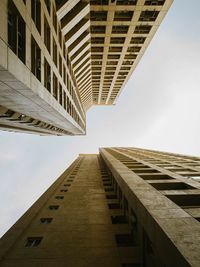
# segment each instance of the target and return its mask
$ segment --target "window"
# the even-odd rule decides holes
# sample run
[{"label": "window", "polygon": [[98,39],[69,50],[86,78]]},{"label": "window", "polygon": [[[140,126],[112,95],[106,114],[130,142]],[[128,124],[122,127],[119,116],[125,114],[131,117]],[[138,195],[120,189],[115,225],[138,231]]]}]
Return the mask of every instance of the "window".
[{"label": "window", "polygon": [[66,92],[64,90],[64,108],[66,111]]},{"label": "window", "polygon": [[139,16],[139,21],[155,21],[159,13],[159,11],[153,11],[145,10],[147,11],[142,11],[140,17]]},{"label": "window", "polygon": [[28,237],[25,245],[27,247],[36,247],[41,243],[42,239],[42,237]]},{"label": "window", "polygon": [[134,240],[132,235],[130,234],[116,234],[115,236],[117,245],[121,247],[133,246],[134,244]]},{"label": "window", "polygon": [[26,37],[25,28],[25,23],[23,19],[15,6],[11,0],[9,0],[8,3],[8,44],[10,48],[19,58],[24,64],[25,62],[26,49],[25,42]]},{"label": "window", "polygon": [[148,34],[150,31],[152,27],[151,25],[139,25],[141,26],[136,26],[134,33],[135,34]]},{"label": "window", "polygon": [[45,17],[44,18],[44,41],[45,45],[49,52],[50,54],[50,49],[51,37],[51,33],[49,25]]},{"label": "window", "polygon": [[55,75],[54,73],[53,76],[53,95],[58,101],[58,81],[56,76]]},{"label": "window", "polygon": [[53,40],[53,60],[56,66],[57,66],[57,45],[54,39]]},{"label": "window", "polygon": [[91,39],[91,43],[94,44],[103,44],[104,42],[104,37],[92,37]]},{"label": "window", "polygon": [[63,77],[64,75],[63,79],[65,84],[66,84],[66,69],[64,65],[63,66]]},{"label": "window", "polygon": [[49,13],[50,16],[51,13],[51,0],[45,0],[46,7]]},{"label": "window", "polygon": [[105,33],[106,26],[102,25],[103,26],[91,26],[91,33]]},{"label": "window", "polygon": [[61,106],[63,103],[63,95],[62,86],[63,85],[59,84],[59,102]]},{"label": "window", "polygon": [[51,92],[51,70],[50,66],[45,58],[44,59],[44,85],[49,92]]},{"label": "window", "polygon": [[50,205],[49,208],[51,210],[56,210],[60,207],[57,205]]},{"label": "window", "polygon": [[59,27],[59,43],[62,50],[62,34],[60,26]]},{"label": "window", "polygon": [[65,42],[63,40],[63,56],[66,60],[66,51]]},{"label": "window", "polygon": [[90,3],[92,5],[108,5],[108,0],[91,0]]},{"label": "window", "polygon": [[90,17],[92,21],[106,21],[107,19],[107,11],[91,11],[90,13]]},{"label": "window", "polygon": [[136,5],[137,4],[137,0],[117,0],[116,5]]},{"label": "window", "polygon": [[114,21],[131,21],[133,15],[133,11],[116,11],[114,17]]},{"label": "window", "polygon": [[67,192],[69,190],[65,189],[61,189],[60,192]]},{"label": "window", "polygon": [[50,224],[52,222],[53,218],[40,218],[40,222],[43,224]]},{"label": "window", "polygon": [[146,0],[145,3],[145,5],[163,5],[165,2],[165,0]]},{"label": "window", "polygon": [[111,216],[112,224],[127,224],[128,222],[127,217],[123,215],[114,215],[116,216]]},{"label": "window", "polygon": [[41,81],[41,51],[38,45],[34,39],[32,35],[31,40],[31,69],[32,73],[36,76],[39,81]]},{"label": "window", "polygon": [[57,196],[54,198],[59,199],[64,199],[64,196]]},{"label": "window", "polygon": [[62,78],[62,59],[60,55],[59,56],[59,72]]},{"label": "window", "polygon": [[36,27],[40,34],[41,32],[41,9],[40,0],[32,0],[31,3],[31,15]]},{"label": "window", "polygon": [[126,34],[128,32],[129,26],[125,25],[118,25],[120,26],[117,25],[115,26],[113,26],[112,29],[112,33],[118,33],[116,34],[120,33],[124,34],[122,33]]},{"label": "window", "polygon": [[140,46],[131,46],[133,47],[128,47],[127,52],[130,52],[133,53],[131,52],[136,53],[140,52],[141,48]]},{"label": "window", "polygon": [[136,44],[143,44],[144,43],[146,38],[144,37],[132,37],[131,42],[132,45],[133,43]]},{"label": "window", "polygon": [[57,34],[57,17],[54,7],[53,9],[53,25],[56,32]]},{"label": "window", "polygon": [[125,37],[111,37],[110,42],[112,44],[116,44],[114,43],[119,44],[117,43],[122,44],[125,42]]}]

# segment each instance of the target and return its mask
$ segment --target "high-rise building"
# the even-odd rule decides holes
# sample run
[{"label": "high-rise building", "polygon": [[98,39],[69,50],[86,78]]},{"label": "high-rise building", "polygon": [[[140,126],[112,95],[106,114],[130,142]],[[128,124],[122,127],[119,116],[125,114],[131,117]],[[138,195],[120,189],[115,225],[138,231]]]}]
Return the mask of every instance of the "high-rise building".
[{"label": "high-rise building", "polygon": [[18,131],[48,135],[78,135],[85,134],[86,112],[92,105],[110,105],[114,104],[121,91],[143,54],[169,8],[173,0],[56,0],[0,0],[0,129]]},{"label": "high-rise building", "polygon": [[72,267],[185,267],[191,266],[200,267],[200,244],[199,240],[200,228],[200,182],[200,158],[175,154],[132,148],[102,148],[99,155],[80,155],[77,159],[2,238],[0,242],[0,266],[5,267],[41,267],[45,266]]}]

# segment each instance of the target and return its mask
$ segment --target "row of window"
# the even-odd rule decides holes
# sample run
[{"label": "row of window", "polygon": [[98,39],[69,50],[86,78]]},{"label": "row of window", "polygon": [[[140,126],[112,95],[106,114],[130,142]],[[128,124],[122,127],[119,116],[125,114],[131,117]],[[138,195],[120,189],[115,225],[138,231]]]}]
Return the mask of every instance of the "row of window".
[{"label": "row of window", "polygon": [[[53,25],[56,32],[57,34],[57,29],[59,28],[58,34],[58,38],[61,50],[62,50],[62,44],[63,46],[63,56],[67,61],[67,65],[69,69],[73,82],[74,82],[73,72],[72,72],[70,63],[68,57],[66,58],[66,51],[64,41],[62,34],[60,24],[58,28],[57,16],[55,10],[54,6],[53,9]],[[61,55],[58,56],[57,48],[57,44],[54,38],[52,37],[53,41],[52,42],[52,55],[54,64],[58,67],[60,74],[62,78],[62,71],[63,75],[64,83],[66,83],[66,71],[65,67],[62,63],[62,59]],[[47,49],[51,55],[51,29],[48,22],[46,18],[44,16],[44,44],[46,45]],[[41,22],[41,18],[40,14],[41,14],[40,0],[32,0],[32,10],[36,10],[35,12],[36,14],[31,16],[36,25],[36,29],[37,27],[37,20]],[[51,1],[49,0],[45,0],[45,3],[50,16],[51,16],[51,6]],[[69,91],[73,99],[74,100],[78,102],[74,92],[75,91],[71,90],[71,85]],[[80,104],[78,104],[78,108],[80,113],[82,113],[80,106]],[[62,69],[62,64],[63,66],[63,71]],[[59,60],[59,65],[58,62],[58,58]]]},{"label": "row of window", "polygon": [[[24,64],[26,64],[26,25],[22,17],[17,9],[14,4],[12,0],[8,0],[8,45]],[[64,83],[65,83],[80,113],[83,114],[78,100],[74,91],[75,90],[63,64],[61,55],[57,56],[57,46],[54,39],[53,41],[53,59],[56,66],[57,66],[57,60],[59,57],[59,72],[61,77],[63,76]],[[59,90],[56,84],[56,79],[58,78],[53,78],[53,82],[55,86],[53,92],[54,97],[58,100],[58,94],[59,96],[59,103],[64,106],[64,107],[70,115],[72,115],[76,122],[83,128],[85,128],[81,121],[75,109],[70,100],[66,98],[66,93],[61,89],[61,85],[59,85]],[[32,73],[36,76],[39,81],[41,81],[41,50],[32,35],[31,40],[31,69]],[[51,91],[51,69],[46,59],[44,61],[44,85],[49,92]],[[44,42],[50,54],[51,44],[51,31],[48,23],[45,17],[44,22]],[[37,26],[39,24],[40,18],[39,14],[41,13],[40,6],[40,1],[36,0],[37,1],[32,1],[32,17]],[[68,65],[70,65],[69,60],[68,61]],[[68,109],[66,106],[68,102]],[[71,67],[70,69],[71,73],[72,73]]]},{"label": "row of window", "polygon": [[[136,5],[138,1],[139,0],[114,0],[110,2],[113,4],[120,5]],[[166,0],[146,0],[144,4],[145,5],[149,5],[160,6],[164,5],[165,1]],[[90,3],[92,5],[107,5],[109,4],[109,0],[91,0]]]},{"label": "row of window", "polygon": [[[52,17],[53,25],[56,35],[58,34],[58,38],[61,49],[63,44],[63,54],[65,58],[65,46],[63,43],[61,29],[60,24],[58,27],[58,24],[56,12],[55,8],[53,5],[51,0],[46,0],[44,1],[50,18]],[[41,34],[41,5],[40,0],[31,0],[31,16],[34,23],[39,33]],[[48,50],[49,50],[50,53],[50,44],[51,32],[50,27],[48,23],[46,18],[44,16],[44,40]],[[51,14],[51,9],[52,11],[52,16]]]},{"label": "row of window", "polygon": [[[129,26],[127,25],[113,25],[111,34],[127,34],[129,29]],[[148,34],[150,31],[152,27],[151,25],[140,25],[136,26],[134,31],[133,34]],[[91,33],[94,34],[105,34],[106,32],[106,26],[104,25],[100,25],[102,26],[91,26]]]},{"label": "row of window", "polygon": [[[159,13],[159,11],[153,10],[144,10],[146,11],[141,11],[141,13],[138,21],[143,21],[147,22],[151,21],[155,21]],[[114,16],[114,21],[131,21],[134,14],[134,12],[132,11],[126,11],[122,10],[124,11],[115,11]],[[90,14],[90,19],[93,21],[107,21],[107,17],[108,11],[91,11]]]},{"label": "row of window", "polygon": [[[38,247],[41,242],[43,238],[42,236],[36,236],[32,237],[28,237],[25,244],[26,247]],[[73,171],[67,179],[68,182],[72,182],[75,177],[75,176],[77,173],[81,163],[81,159],[76,166]],[[53,221],[53,217],[43,217],[41,218],[40,219],[40,223],[46,225],[51,224]],[[59,205],[49,205],[49,210],[57,210],[59,209]],[[55,199],[59,200],[63,200],[64,198],[64,196],[62,195],[59,195],[55,196]],[[63,184],[64,187],[68,187],[72,184],[68,183],[67,184]],[[69,190],[65,189],[61,189],[60,192],[66,192]]]},{"label": "row of window", "polygon": [[[47,60],[44,57],[44,85],[45,87],[64,108],[74,119],[80,125],[81,121],[77,112],[69,98],[66,94],[58,80],[57,76],[53,72],[53,84],[51,87],[51,68]],[[31,67],[32,73],[36,76],[39,81],[41,81],[41,50],[32,35],[31,44]],[[73,89],[72,84],[67,73],[67,80],[66,77],[66,70],[64,66],[64,81],[72,96]],[[60,68],[61,70],[62,68],[62,62]],[[73,92],[73,96],[75,99],[75,95]]]}]

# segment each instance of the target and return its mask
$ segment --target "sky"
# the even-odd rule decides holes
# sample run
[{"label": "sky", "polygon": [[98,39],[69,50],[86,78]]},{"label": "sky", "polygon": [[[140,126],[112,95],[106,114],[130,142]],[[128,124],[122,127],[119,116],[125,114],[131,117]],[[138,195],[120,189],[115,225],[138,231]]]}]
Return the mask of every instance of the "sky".
[{"label": "sky", "polygon": [[134,72],[121,94],[115,106],[92,107],[87,114],[87,136],[48,137],[0,131],[0,165],[1,175],[0,198],[0,236],[4,234],[16,221],[58,177],[80,153],[98,153],[98,147],[119,146],[129,146],[200,156],[200,59],[200,0],[193,0],[175,0],[169,11]]}]

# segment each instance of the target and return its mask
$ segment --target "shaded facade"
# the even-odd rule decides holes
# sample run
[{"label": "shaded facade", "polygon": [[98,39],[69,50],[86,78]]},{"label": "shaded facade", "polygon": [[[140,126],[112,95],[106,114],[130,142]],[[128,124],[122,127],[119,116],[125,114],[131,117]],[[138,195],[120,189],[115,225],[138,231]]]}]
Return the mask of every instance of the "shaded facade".
[{"label": "shaded facade", "polygon": [[115,103],[122,89],[135,68],[169,8],[173,0],[115,0],[67,0],[60,1],[48,0],[0,0],[0,7],[0,129],[10,130],[49,135],[80,135],[85,134],[86,122],[86,112],[92,105],[111,105]]},{"label": "shaded facade", "polygon": [[191,266],[198,267],[200,263],[200,244],[199,240],[200,228],[199,222],[200,218],[200,184],[198,180],[200,176],[200,158],[147,150],[131,148],[102,148],[99,155],[87,155],[81,154],[75,161],[19,220],[2,238],[0,242],[0,266],[4,267],[21,266],[53,266],[88,267],[92,266],[119,267],[164,267]]}]

